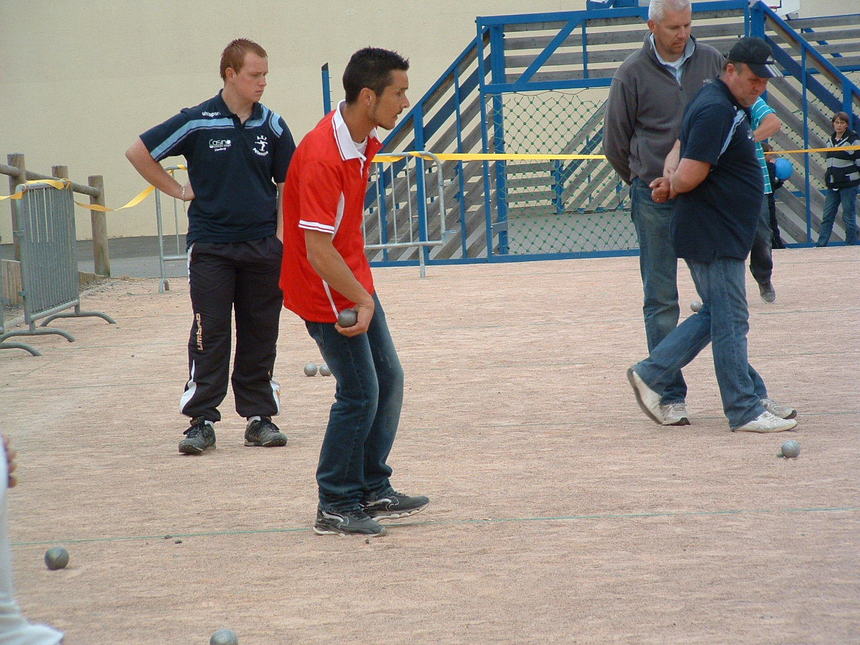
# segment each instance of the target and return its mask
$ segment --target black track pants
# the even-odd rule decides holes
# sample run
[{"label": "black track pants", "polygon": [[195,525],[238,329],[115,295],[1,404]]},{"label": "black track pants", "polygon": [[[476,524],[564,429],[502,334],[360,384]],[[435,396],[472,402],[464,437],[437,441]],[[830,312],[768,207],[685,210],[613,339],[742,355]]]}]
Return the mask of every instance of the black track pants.
[{"label": "black track pants", "polygon": [[241,417],[277,415],[279,408],[279,385],[271,378],[275,361],[279,318],[283,300],[278,283],[282,251],[281,242],[273,236],[264,239],[235,243],[194,243],[190,249],[189,276],[193,318],[188,347],[189,377],[180,404],[182,414],[192,417],[201,417],[214,422],[220,420],[219,406],[226,395],[232,338],[231,315],[235,310],[236,332],[236,347],[232,377],[232,383],[237,412]]}]

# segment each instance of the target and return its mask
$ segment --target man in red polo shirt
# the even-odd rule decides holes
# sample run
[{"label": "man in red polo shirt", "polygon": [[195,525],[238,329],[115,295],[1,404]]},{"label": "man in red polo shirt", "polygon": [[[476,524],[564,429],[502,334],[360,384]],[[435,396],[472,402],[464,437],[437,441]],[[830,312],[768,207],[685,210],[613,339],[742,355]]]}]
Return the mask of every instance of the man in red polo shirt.
[{"label": "man in red polo shirt", "polygon": [[[316,476],[319,489],[319,503],[314,529],[317,534],[360,534],[376,536],[386,533],[377,520],[407,517],[427,507],[428,497],[403,495],[392,488],[389,479],[393,470],[386,463],[397,430],[403,397],[403,373],[373,282],[362,233],[363,208],[371,161],[382,145],[376,135],[376,126],[392,129],[400,113],[410,104],[406,97],[408,61],[392,51],[368,47],[353,54],[342,77],[346,98],[305,137],[293,156],[284,187],[284,248],[280,283],[286,307],[301,317],[336,380],[336,399],[331,409]],[[356,310],[357,322],[344,328],[337,323],[339,313],[348,308]]]}]

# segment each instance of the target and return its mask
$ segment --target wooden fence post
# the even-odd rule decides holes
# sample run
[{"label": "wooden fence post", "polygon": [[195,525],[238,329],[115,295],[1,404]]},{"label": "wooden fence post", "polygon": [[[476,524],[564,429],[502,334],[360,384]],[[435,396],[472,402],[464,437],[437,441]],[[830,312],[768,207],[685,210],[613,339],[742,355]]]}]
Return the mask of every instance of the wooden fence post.
[{"label": "wooden fence post", "polygon": [[[16,176],[9,175],[9,180],[10,194],[15,194],[18,183],[24,183],[26,179],[25,158],[23,154],[19,153],[7,154],[7,160],[9,165],[17,168],[20,173]],[[18,207],[17,200],[9,200],[11,212],[11,220],[13,233],[14,253],[14,257],[16,261],[21,261],[21,253],[19,241],[13,232],[19,230],[18,223]]]},{"label": "wooden fence post", "polygon": [[[93,246],[94,270],[96,274],[110,277],[110,264],[106,220],[106,213],[97,211],[91,211],[92,236]],[[105,205],[104,186],[103,176],[97,175],[88,177],[88,185],[100,191],[97,197],[90,197],[90,204]]]}]

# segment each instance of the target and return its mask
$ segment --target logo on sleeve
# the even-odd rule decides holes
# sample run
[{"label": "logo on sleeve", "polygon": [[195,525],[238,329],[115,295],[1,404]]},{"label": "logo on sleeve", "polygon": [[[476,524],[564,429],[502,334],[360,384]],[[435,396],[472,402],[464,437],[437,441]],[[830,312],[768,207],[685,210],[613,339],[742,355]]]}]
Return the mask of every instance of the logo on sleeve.
[{"label": "logo on sleeve", "polygon": [[216,152],[224,151],[230,148],[231,144],[231,139],[209,139],[209,147],[211,151]]},{"label": "logo on sleeve", "polygon": [[257,135],[256,140],[254,144],[253,150],[257,155],[262,156],[268,156],[269,153],[268,148],[269,143],[266,135]]}]

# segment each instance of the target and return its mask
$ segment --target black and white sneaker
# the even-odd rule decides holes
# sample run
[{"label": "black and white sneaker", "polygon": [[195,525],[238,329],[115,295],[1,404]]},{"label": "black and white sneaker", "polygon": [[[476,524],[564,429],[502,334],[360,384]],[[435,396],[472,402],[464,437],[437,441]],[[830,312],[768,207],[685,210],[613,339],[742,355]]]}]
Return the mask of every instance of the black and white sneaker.
[{"label": "black and white sneaker", "polygon": [[272,422],[270,417],[252,417],[249,421],[247,425],[244,437],[244,446],[251,446],[276,447],[286,445],[287,441],[286,435]]},{"label": "black and white sneaker", "polygon": [[419,512],[429,505],[429,498],[425,496],[410,496],[397,492],[392,487],[381,493],[368,498],[363,504],[363,508],[369,516],[375,520],[404,518]]},{"label": "black and white sneaker", "polygon": [[199,455],[210,447],[215,448],[216,439],[212,422],[205,420],[202,416],[192,419],[190,427],[184,431],[185,437],[179,444],[178,448],[180,453],[186,454]]},{"label": "black and white sneaker", "polygon": [[375,537],[385,535],[385,529],[361,508],[343,511],[326,511],[318,507],[315,524],[313,528],[314,532],[320,535],[332,534],[337,535],[365,535],[369,537]]}]

